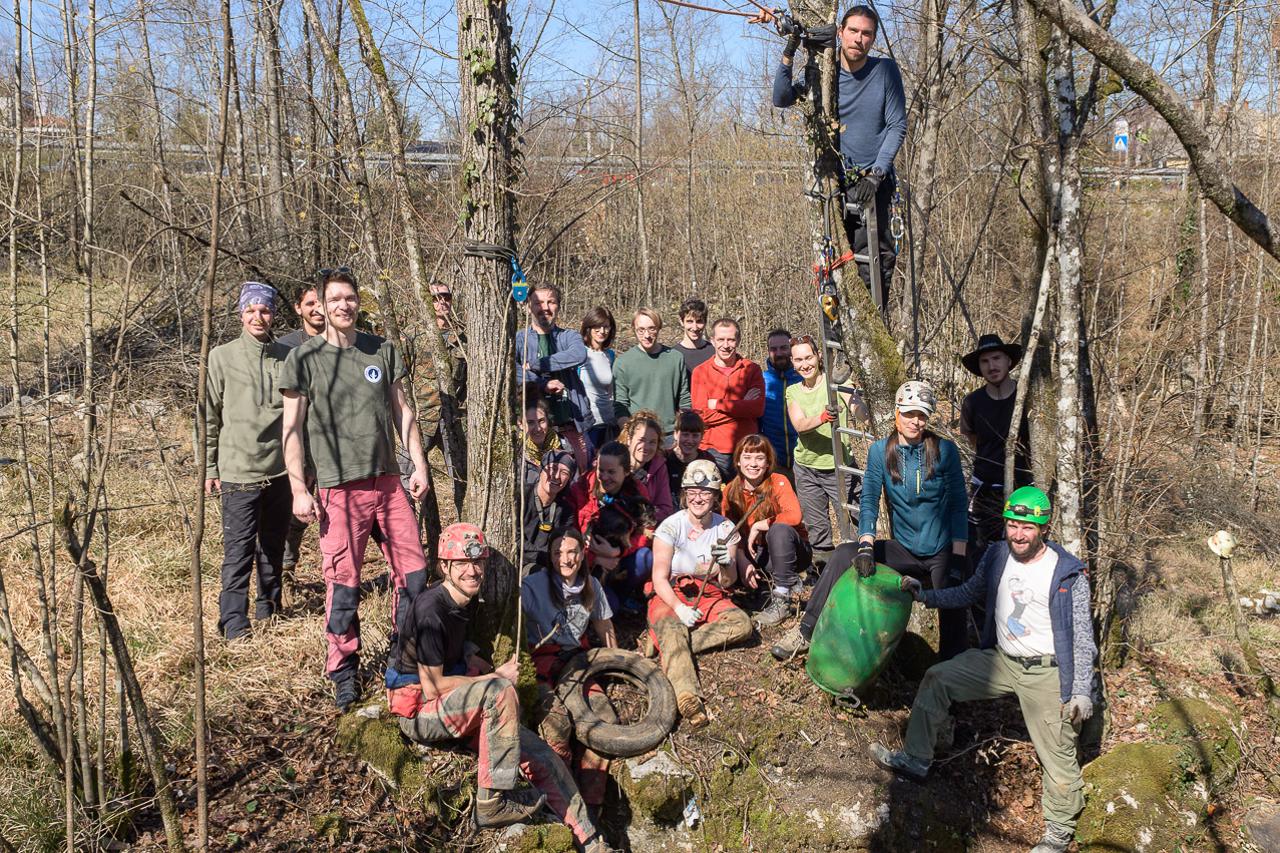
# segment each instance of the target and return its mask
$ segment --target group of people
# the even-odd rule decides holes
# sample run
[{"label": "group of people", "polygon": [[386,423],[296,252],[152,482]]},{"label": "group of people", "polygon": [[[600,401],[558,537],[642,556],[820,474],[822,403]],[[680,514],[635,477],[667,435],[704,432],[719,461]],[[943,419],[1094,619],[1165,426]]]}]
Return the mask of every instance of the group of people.
[{"label": "group of people", "polygon": [[[1087,576],[1079,560],[1046,539],[1051,502],[1032,482],[1025,416],[1019,427],[1011,494],[1006,495],[1005,458],[1016,394],[1011,374],[1022,348],[987,334],[960,361],[984,383],[964,399],[958,420],[975,460],[966,478],[959,447],[930,428],[940,403],[927,382],[910,380],[896,391],[894,429],[867,451],[864,476],[839,487],[836,450],[844,429],[869,419],[858,393],[830,393],[820,340],[777,327],[764,337],[768,359],[758,365],[740,352],[741,327],[732,317],[709,320],[706,303],[691,298],[678,308],[679,341],[663,344],[663,315],[646,307],[631,316],[632,347],[614,352],[618,324],[604,305],[587,311],[577,329],[560,326],[561,291],[540,282],[527,295],[528,325],[516,335],[513,370],[520,387],[520,596],[528,646],[542,691],[537,733],[519,724],[518,654],[494,667],[467,638],[491,554],[483,531],[463,521],[440,534],[436,566],[427,565],[416,508],[433,483],[418,419],[408,393],[410,367],[397,344],[358,329],[360,292],[350,269],[326,269],[292,303],[301,328],[275,338],[278,293],[268,285],[247,281],[239,292],[240,337],[211,351],[206,388],[206,489],[221,498],[224,548],[218,629],[230,641],[250,633],[248,590],[256,568],[255,621],[269,620],[281,607],[282,578],[296,562],[303,532],[317,523],[325,588],[326,673],[341,711],[358,700],[360,574],[368,539],[374,538],[390,566],[394,631],[385,674],[388,704],[406,737],[421,743],[467,739],[480,756],[474,822],[488,828],[524,821],[548,806],[570,827],[583,850],[610,850],[597,827],[609,759],[580,744],[553,689],[567,660],[593,641],[616,647],[615,613],[635,618],[674,688],[683,725],[697,728],[709,720],[694,655],[748,641],[756,629],[795,620],[770,649],[780,661],[803,656],[832,587],[850,569],[867,578],[882,564],[901,573],[903,586],[928,607],[940,608],[941,659],[920,684],[902,751],[872,744],[872,760],[906,779],[924,781],[953,702],[1017,694],[1043,769],[1046,833],[1035,853],[1066,850],[1084,800],[1075,737],[1094,706],[1094,657]],[[855,252],[878,242],[886,290],[895,261],[887,211],[894,192],[893,161],[907,126],[901,78],[893,61],[869,56],[880,22],[870,7],[854,6],[837,27],[840,135],[847,185],[846,227]],[[466,393],[465,335],[447,284],[431,285],[437,331],[456,358],[455,390]],[[808,91],[790,73],[799,38],[789,40],[774,85],[774,104],[787,107]],[[832,521],[847,512],[858,528],[855,541],[837,544]],[[881,233],[868,236],[861,211],[874,202]],[[879,538],[881,499],[887,507],[889,537]],[[971,615],[981,641],[968,650]],[[535,790],[516,790],[522,774]]]}]

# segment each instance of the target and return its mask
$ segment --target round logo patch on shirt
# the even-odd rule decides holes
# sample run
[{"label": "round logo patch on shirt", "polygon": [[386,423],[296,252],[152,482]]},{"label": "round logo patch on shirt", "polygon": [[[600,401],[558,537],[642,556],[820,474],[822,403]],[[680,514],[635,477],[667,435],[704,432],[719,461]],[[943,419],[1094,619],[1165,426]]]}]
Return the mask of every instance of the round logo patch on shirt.
[{"label": "round logo patch on shirt", "polygon": [[370,365],[365,368],[363,373],[366,380],[372,383],[378,383],[382,377],[382,371],[377,365]]}]

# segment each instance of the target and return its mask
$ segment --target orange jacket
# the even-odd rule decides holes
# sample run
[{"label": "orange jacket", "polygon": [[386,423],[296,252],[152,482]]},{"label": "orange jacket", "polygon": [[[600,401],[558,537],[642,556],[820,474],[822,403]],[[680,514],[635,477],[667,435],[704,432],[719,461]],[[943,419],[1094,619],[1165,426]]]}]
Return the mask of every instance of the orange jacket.
[{"label": "orange jacket", "polygon": [[[769,477],[773,501],[778,510],[772,516],[766,515],[763,507],[755,509],[748,525],[767,517],[773,524],[785,524],[796,529],[801,536],[807,540],[807,531],[803,521],[803,515],[796,493],[784,475],[772,472]],[[754,491],[743,481],[741,497],[742,506],[731,504],[727,487],[722,498],[722,513],[727,517],[741,518],[751,506],[755,499]],[[731,482],[741,482],[740,476]]]},{"label": "orange jacket", "polygon": [[[740,355],[730,368],[719,368],[713,357],[694,369],[691,375],[691,400],[693,409],[701,416],[706,427],[701,448],[710,448],[725,454],[731,454],[740,438],[758,432],[758,422],[765,409],[765,388],[763,374],[759,365]],[[743,399],[753,389],[758,389],[758,398],[748,401]]]}]

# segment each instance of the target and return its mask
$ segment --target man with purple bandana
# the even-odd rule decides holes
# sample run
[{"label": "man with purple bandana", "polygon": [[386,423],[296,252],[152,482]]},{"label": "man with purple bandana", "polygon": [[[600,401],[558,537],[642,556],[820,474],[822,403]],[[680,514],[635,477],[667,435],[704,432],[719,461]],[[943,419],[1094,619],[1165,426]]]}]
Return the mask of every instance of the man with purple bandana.
[{"label": "man with purple bandana", "polygon": [[256,620],[268,619],[281,608],[280,566],[292,507],[291,489],[285,470],[282,442],[283,400],[277,386],[279,371],[289,350],[270,337],[277,295],[272,286],[252,281],[243,283],[237,305],[243,333],[236,339],[210,351],[207,379],[205,492],[220,495],[223,523],[223,559],[218,628],[228,641],[248,635],[251,626],[247,613],[250,576],[257,565]]}]

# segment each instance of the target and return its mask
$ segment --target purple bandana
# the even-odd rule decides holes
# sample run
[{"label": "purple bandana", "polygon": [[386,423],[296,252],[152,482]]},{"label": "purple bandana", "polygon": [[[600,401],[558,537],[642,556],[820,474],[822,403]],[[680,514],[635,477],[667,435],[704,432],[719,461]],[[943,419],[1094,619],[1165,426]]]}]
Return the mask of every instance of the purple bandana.
[{"label": "purple bandana", "polygon": [[238,301],[238,313],[242,313],[249,307],[253,305],[263,305],[274,311],[277,293],[275,289],[269,285],[254,281],[243,282]]}]

